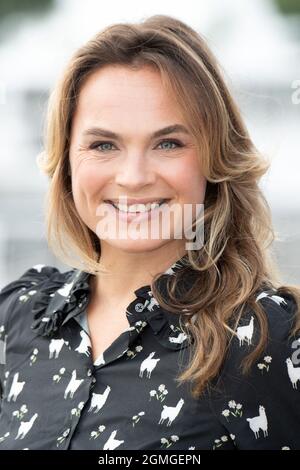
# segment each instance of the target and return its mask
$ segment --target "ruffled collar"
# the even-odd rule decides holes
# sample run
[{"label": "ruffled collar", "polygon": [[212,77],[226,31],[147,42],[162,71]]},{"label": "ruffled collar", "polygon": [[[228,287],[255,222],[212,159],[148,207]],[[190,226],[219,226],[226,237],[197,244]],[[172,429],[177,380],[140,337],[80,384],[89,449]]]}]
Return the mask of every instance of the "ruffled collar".
[{"label": "ruffled collar", "polygon": [[[85,310],[90,298],[90,284],[89,282],[91,274],[80,270],[74,269],[64,274],[68,276],[63,281],[52,277],[40,290],[33,308],[34,321],[31,327],[37,334],[51,337],[69,320]],[[131,326],[140,321],[145,321],[149,323],[155,335],[161,344],[170,349],[176,350],[188,346],[190,338],[183,331],[180,324],[180,315],[171,313],[162,308],[153,295],[150,285],[144,285],[134,292],[136,298],[133,303],[133,307],[127,316],[129,322]],[[157,279],[161,290],[165,293],[165,288],[168,277],[174,275],[180,270],[187,265],[187,254],[176,261]]]}]

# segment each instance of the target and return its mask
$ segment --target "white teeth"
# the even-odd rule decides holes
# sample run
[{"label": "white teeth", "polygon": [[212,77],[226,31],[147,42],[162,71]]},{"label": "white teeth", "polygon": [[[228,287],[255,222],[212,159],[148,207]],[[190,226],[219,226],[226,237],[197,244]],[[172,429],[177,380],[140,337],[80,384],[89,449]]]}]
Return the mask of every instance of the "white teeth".
[{"label": "white teeth", "polygon": [[162,201],[144,204],[133,204],[128,206],[125,204],[121,204],[113,203],[114,207],[118,208],[120,211],[132,213],[141,212],[146,212],[158,208],[162,202],[164,202],[164,200]]}]

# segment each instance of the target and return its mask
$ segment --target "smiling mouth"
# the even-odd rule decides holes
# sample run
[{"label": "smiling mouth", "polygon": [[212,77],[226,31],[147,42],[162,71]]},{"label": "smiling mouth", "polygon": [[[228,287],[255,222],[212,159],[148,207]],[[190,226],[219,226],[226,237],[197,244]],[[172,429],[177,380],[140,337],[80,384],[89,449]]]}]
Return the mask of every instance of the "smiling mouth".
[{"label": "smiling mouth", "polygon": [[143,203],[129,205],[129,206],[125,204],[117,204],[110,200],[105,200],[104,202],[113,206],[116,210],[125,214],[140,214],[149,212],[153,211],[157,209],[164,204],[170,201],[170,199],[162,199],[155,202],[145,204],[141,204]]}]

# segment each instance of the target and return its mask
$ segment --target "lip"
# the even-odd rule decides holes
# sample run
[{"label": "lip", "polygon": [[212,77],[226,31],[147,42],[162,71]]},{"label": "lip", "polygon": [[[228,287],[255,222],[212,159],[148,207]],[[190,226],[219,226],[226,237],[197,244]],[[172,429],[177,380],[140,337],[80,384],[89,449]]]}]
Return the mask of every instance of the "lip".
[{"label": "lip", "polygon": [[[133,221],[136,222],[142,222],[151,218],[153,218],[157,216],[161,212],[163,208],[170,200],[171,199],[166,199],[163,204],[162,204],[157,208],[144,212],[133,213],[122,211],[116,208],[109,202],[107,201],[111,201],[113,202],[115,200],[107,200],[103,202],[108,206],[109,210],[113,211],[120,221],[129,222]],[[157,199],[152,202],[159,200]]]},{"label": "lip", "polygon": [[121,196],[118,198],[109,198],[103,201],[106,202],[112,202],[116,204],[121,203],[119,204],[126,203],[128,204],[126,205],[139,204],[146,204],[164,200],[169,203],[170,198],[163,197],[149,198],[142,198],[138,199],[130,198],[126,198],[126,196]]}]

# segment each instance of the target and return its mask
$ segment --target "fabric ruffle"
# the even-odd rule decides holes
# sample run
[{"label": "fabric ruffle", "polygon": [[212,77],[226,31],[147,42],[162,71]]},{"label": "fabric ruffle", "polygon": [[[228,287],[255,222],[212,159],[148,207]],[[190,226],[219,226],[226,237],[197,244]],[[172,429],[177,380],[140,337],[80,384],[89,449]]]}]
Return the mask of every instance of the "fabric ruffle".
[{"label": "fabric ruffle", "polygon": [[[64,324],[71,318],[84,311],[89,301],[90,293],[89,279],[91,274],[75,269],[66,273],[55,275],[48,280],[41,288],[33,306],[34,321],[31,327],[38,334],[44,336],[53,336],[59,329]],[[145,285],[135,291],[136,298],[135,305],[140,304],[142,298],[144,307],[145,308],[134,311],[128,319],[131,325],[142,320],[147,322],[153,330],[156,337],[161,344],[170,349],[177,350],[187,346],[189,338],[185,335],[180,326],[179,315],[164,310],[153,296],[150,285]],[[160,285],[163,289],[168,276],[174,275],[177,271],[185,266],[185,261],[186,255],[171,265],[160,277]],[[62,281],[63,274],[67,277]]]},{"label": "fabric ruffle", "polygon": [[88,279],[90,274],[79,270],[75,270],[70,273],[68,278],[64,283],[61,279],[50,279],[46,286],[41,289],[38,297],[33,308],[34,319],[31,328],[39,334],[43,336],[52,336],[67,320],[67,319],[76,315],[83,311],[87,304],[90,290]]}]

